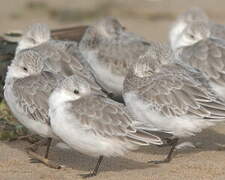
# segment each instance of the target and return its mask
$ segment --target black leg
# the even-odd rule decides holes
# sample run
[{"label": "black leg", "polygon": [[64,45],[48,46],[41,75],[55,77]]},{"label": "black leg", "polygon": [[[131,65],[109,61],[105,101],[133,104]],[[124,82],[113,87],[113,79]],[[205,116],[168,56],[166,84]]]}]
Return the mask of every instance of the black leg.
[{"label": "black leg", "polygon": [[178,142],[178,138],[176,138],[171,140],[170,140],[169,144],[171,145],[171,148],[167,156],[164,160],[152,161],[147,162],[149,163],[159,164],[164,163],[169,163],[172,159],[172,155]]},{"label": "black leg", "polygon": [[47,145],[46,154],[45,152],[45,157],[47,160],[49,152],[52,140],[52,138],[48,138]]},{"label": "black leg", "polygon": [[83,178],[87,178],[92,177],[97,175],[98,171],[98,170],[103,159],[103,156],[100,156],[96,165],[92,173],[91,171],[89,174],[85,174],[81,175]]}]

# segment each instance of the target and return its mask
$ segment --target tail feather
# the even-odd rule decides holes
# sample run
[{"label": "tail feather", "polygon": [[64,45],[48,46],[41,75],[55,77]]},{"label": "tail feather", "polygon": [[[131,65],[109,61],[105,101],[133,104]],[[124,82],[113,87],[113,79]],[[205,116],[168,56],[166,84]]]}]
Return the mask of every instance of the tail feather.
[{"label": "tail feather", "polygon": [[137,130],[136,133],[132,134],[129,134],[128,137],[134,141],[131,141],[135,143],[139,144],[137,143],[144,145],[154,144],[157,145],[162,145],[163,143],[163,141],[159,137],[148,132],[143,130]]},{"label": "tail feather", "polygon": [[206,102],[200,102],[201,105],[205,107],[217,109],[222,110],[224,111],[224,115],[225,113],[225,108],[224,103],[216,102],[210,102],[204,103]]}]

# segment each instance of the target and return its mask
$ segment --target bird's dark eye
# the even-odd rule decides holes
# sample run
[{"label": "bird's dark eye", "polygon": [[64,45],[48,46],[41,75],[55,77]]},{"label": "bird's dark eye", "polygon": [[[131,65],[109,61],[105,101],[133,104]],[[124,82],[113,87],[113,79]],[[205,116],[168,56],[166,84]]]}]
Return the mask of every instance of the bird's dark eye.
[{"label": "bird's dark eye", "polygon": [[35,39],[31,38],[28,38],[28,39],[32,44],[36,44],[36,43]]},{"label": "bird's dark eye", "polygon": [[74,92],[74,94],[79,94],[79,91],[75,89]]},{"label": "bird's dark eye", "polygon": [[23,67],[24,72],[25,71],[27,71],[29,70],[25,67]]},{"label": "bird's dark eye", "polygon": [[194,39],[194,35],[190,34],[192,35],[189,35],[191,39]]}]

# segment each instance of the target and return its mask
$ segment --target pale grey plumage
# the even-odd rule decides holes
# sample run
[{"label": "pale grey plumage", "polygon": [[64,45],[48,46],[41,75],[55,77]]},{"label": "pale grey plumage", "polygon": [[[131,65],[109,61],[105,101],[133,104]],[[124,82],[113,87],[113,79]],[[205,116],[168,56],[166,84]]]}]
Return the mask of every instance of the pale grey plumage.
[{"label": "pale grey plumage", "polygon": [[225,85],[224,79],[225,65],[225,43],[221,41],[213,39],[207,39],[199,42],[191,46],[185,47],[182,48],[178,50],[178,57],[186,63],[196,68],[205,73],[206,77],[213,81],[217,82],[222,85],[222,84]]},{"label": "pale grey plumage", "polygon": [[[135,126],[135,120],[131,118],[124,105],[116,102],[102,95],[100,91],[96,91],[86,80],[80,77],[71,76],[73,77],[66,78],[52,94],[49,99],[50,111],[50,120],[52,129],[62,140],[75,149],[83,153],[93,156],[114,156],[123,155],[124,152],[136,148],[140,145],[147,145],[151,143],[156,144],[162,144],[162,141],[158,137],[146,132],[142,129],[137,129]],[[58,123],[60,119],[60,127]],[[58,99],[54,98],[58,96]]]},{"label": "pale grey plumage", "polygon": [[[33,57],[34,55],[43,63],[43,67],[42,70],[51,72],[55,74],[59,74],[65,77],[68,76],[75,74],[91,80],[93,84],[97,85],[94,77],[91,72],[91,68],[86,64],[88,63],[83,63],[84,61],[82,56],[78,48],[78,46],[76,42],[69,41],[49,40],[47,41],[42,43],[37,46],[27,49],[21,51],[32,51],[33,53]],[[28,64],[29,63],[29,59],[27,59]],[[16,57],[19,58],[19,55]],[[100,90],[100,85],[99,88]]]},{"label": "pale grey plumage", "polygon": [[93,87],[89,84],[87,80],[77,76],[72,76],[66,78],[52,93],[49,99],[49,104],[50,108],[49,112],[51,128],[58,137],[74,149],[80,152],[94,157],[99,156],[98,162],[93,172],[83,176],[86,177],[96,176],[101,162],[104,157],[122,156],[127,152],[135,149],[142,145],[142,146],[152,144],[161,145],[162,141],[159,137],[151,134],[143,129],[136,128],[136,124],[135,120],[131,118],[124,105],[118,103],[98,93],[101,91],[93,90]]},{"label": "pale grey plumage", "polygon": [[204,22],[208,22],[209,20],[207,15],[203,9],[197,7],[193,7],[189,9],[183,13],[179,16],[178,16],[177,20],[181,20],[186,22],[187,24],[190,23],[199,21]]},{"label": "pale grey plumage", "polygon": [[212,38],[221,39],[225,40],[225,25],[218,24],[212,21],[204,11],[203,9],[194,7],[196,8],[191,8],[186,11],[180,15],[172,25],[169,35],[170,35],[170,40],[172,47],[176,38],[177,39],[180,34],[185,27],[190,24],[194,22],[198,22],[207,23],[209,27],[210,31],[210,35]]},{"label": "pale grey plumage", "polygon": [[[147,128],[149,125],[149,130],[164,131],[168,133],[171,133],[177,137],[189,136],[201,131],[202,129],[212,125],[212,122],[223,121],[225,117],[225,104],[211,88],[208,83],[207,79],[198,71],[175,60],[173,56],[170,57],[170,63],[162,65],[160,56],[154,56],[150,55],[140,59],[129,71],[124,83],[124,98],[128,108],[138,120],[145,119]],[[139,71],[147,71],[141,73]]]},{"label": "pale grey plumage", "polygon": [[19,42],[17,47],[16,49],[16,53],[17,53],[22,50],[34,47],[39,45],[50,40],[51,36],[50,30],[48,26],[49,25],[38,23],[34,24],[29,25],[25,30],[24,30],[22,38]]},{"label": "pale grey plumage", "polygon": [[[122,27],[118,28],[113,28],[116,29],[114,33],[111,33],[113,30],[106,26],[104,26],[105,24],[100,21],[94,25],[89,28],[82,39],[80,43],[80,47],[81,51],[94,50],[98,51],[96,56],[100,63],[106,66],[112,66],[112,69],[119,75],[125,75],[128,68],[131,63],[142,54],[145,52],[149,44],[140,37],[134,35],[130,35],[129,32],[124,31]],[[101,20],[110,24],[117,20],[115,19],[110,19],[106,18],[106,19]],[[121,26],[119,23],[117,26]],[[114,21],[110,22],[109,20]]]},{"label": "pale grey plumage", "polygon": [[30,118],[36,121],[38,121],[49,124],[48,111],[48,99],[50,95],[50,94],[57,86],[61,79],[57,76],[52,73],[48,72],[43,72],[39,75],[30,76],[22,79],[20,79],[16,80],[13,85],[11,91],[13,92],[15,99],[15,105],[22,109],[24,114]]},{"label": "pale grey plumage", "polygon": [[109,17],[105,17],[96,22],[93,26],[98,33],[99,33],[106,38],[111,39],[118,38],[122,38],[125,40],[141,40],[145,41],[146,40],[142,37],[134,33],[126,31],[126,28],[120,23],[118,19],[114,18],[115,17],[107,16]]},{"label": "pale grey plumage", "polygon": [[190,23],[197,22],[201,22],[208,23],[208,17],[202,9],[198,8],[191,8],[179,16],[177,18],[174,23],[172,23],[169,33],[169,37],[170,43],[173,49],[177,42],[176,42],[179,37],[183,31]]},{"label": "pale grey plumage", "polygon": [[219,39],[221,39],[225,40],[225,25],[213,23],[214,22],[210,22],[211,30],[211,37]]},{"label": "pale grey plumage", "polygon": [[87,29],[79,45],[79,48],[85,59],[93,70],[94,75],[99,84],[101,84],[105,89],[107,91],[116,95],[117,96],[121,95],[122,88],[122,84],[128,69],[130,65],[138,59],[140,55],[144,54],[148,48],[150,44],[140,37],[132,33],[127,32],[116,19],[112,18],[106,18],[101,20]]},{"label": "pale grey plumage", "polygon": [[69,41],[51,40],[50,37],[50,31],[47,25],[43,24],[33,24],[27,28],[27,29],[24,33],[23,37],[19,43],[18,47],[19,51],[32,49],[34,51],[41,57],[40,59],[44,61],[44,70],[46,70],[55,73],[59,73],[65,76],[69,76],[76,73],[85,77],[93,80],[94,83],[94,77],[90,74],[90,69],[87,64],[83,63],[82,55],[79,51],[78,46],[76,42]]},{"label": "pale grey plumage", "polygon": [[160,139],[152,135],[152,138],[149,133],[143,131],[137,132],[133,124],[131,116],[128,114],[123,105],[111,100],[104,97],[92,96],[88,96],[82,99],[72,102],[70,106],[74,109],[70,109],[70,113],[74,114],[79,121],[80,121],[83,126],[88,126],[87,132],[91,132],[97,135],[110,138],[117,138],[124,142],[128,140],[136,145],[147,145],[150,143],[161,144]]},{"label": "pale grey plumage", "polygon": [[62,76],[54,74],[50,72],[43,72],[44,65],[43,62],[38,54],[31,50],[24,50],[19,52],[18,52],[8,69],[4,91],[4,97],[12,112],[18,120],[20,122],[26,127],[30,130],[44,137],[55,137],[51,130],[49,125],[48,110],[48,98],[50,94],[53,90],[63,78]]},{"label": "pale grey plumage", "polygon": [[[44,62],[46,70],[56,73],[59,73],[66,76],[69,76],[75,73],[79,73],[84,76],[88,78],[92,78],[94,80],[92,76],[88,70],[81,62],[81,58],[82,58],[77,49],[77,44],[74,42],[58,41],[54,41],[52,40],[50,41],[42,44],[36,47],[35,47],[31,49],[37,52],[38,52],[41,57],[43,57]],[[74,52],[69,52],[71,51],[72,48]]]},{"label": "pale grey plumage", "polygon": [[[192,38],[188,43],[184,45],[178,46],[178,47],[175,51],[177,58],[178,58],[185,63],[189,64],[191,66],[200,70],[210,82],[215,91],[222,96],[225,97],[225,92],[224,94],[225,86],[225,43],[224,41],[219,39],[215,39],[209,36],[201,36],[201,38],[196,41],[195,42],[196,37],[200,34],[205,34],[205,32],[200,29],[199,25],[203,24],[204,26],[204,23],[192,23],[186,28],[188,28],[193,31],[188,33],[190,34],[191,32]],[[186,34],[188,34],[185,30],[182,35],[183,37],[188,35]],[[190,27],[195,27],[195,32],[191,29],[194,29]],[[207,26],[203,27],[207,28]]]}]

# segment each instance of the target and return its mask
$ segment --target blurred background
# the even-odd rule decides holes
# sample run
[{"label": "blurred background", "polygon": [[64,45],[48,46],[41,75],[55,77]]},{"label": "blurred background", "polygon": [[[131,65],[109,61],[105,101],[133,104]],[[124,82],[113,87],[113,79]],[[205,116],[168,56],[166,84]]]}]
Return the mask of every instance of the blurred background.
[{"label": "blurred background", "polygon": [[128,30],[135,32],[145,37],[150,40],[166,40],[168,29],[171,23],[176,17],[178,15],[190,7],[200,7],[204,9],[212,19],[220,23],[225,23],[225,0],[144,0],[62,0],[58,1],[54,0],[0,0],[0,33],[6,32],[12,30],[23,29],[26,25],[37,22],[48,23],[51,28],[68,27],[75,25],[94,23],[93,22],[97,19],[104,16],[115,16],[126,26]]}]

